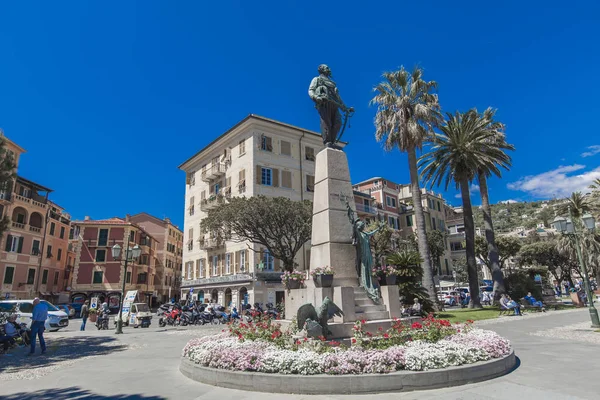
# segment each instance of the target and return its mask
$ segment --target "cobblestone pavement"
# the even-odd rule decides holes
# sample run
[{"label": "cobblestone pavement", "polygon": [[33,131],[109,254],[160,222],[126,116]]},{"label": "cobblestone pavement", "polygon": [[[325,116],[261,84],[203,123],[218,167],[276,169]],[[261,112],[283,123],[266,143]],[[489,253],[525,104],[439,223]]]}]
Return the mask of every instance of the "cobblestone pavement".
[{"label": "cobblestone pavement", "polygon": [[125,328],[124,335],[114,335],[113,331],[75,331],[79,324],[75,319],[67,331],[47,334],[48,354],[44,356],[25,357],[25,349],[20,349],[11,357],[0,357],[0,400],[54,399],[145,399],[200,399],[239,400],[309,399],[313,400],[334,399],[414,399],[475,400],[524,398],[530,400],[545,399],[596,399],[600,390],[600,381],[596,377],[597,360],[589,355],[600,351],[600,344],[570,340],[562,336],[564,329],[572,330],[589,324],[587,309],[567,312],[551,312],[518,318],[504,318],[484,322],[485,329],[491,329],[510,339],[520,360],[519,368],[507,375],[487,382],[446,389],[398,394],[394,393],[363,396],[301,396],[231,390],[195,383],[178,372],[181,350],[190,337],[218,333],[222,327],[158,328],[154,325],[148,329]]}]

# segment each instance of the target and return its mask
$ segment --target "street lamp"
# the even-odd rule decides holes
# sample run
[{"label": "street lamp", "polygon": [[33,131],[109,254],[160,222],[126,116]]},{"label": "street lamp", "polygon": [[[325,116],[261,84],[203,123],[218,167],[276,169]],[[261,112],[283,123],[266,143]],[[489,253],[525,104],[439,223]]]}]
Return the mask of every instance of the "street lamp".
[{"label": "street lamp", "polygon": [[[556,217],[552,224],[555,229],[565,235],[572,235],[575,240],[577,256],[580,264],[582,268],[585,290],[588,301],[588,307],[592,324],[592,328],[600,329],[600,321],[597,310],[594,305],[594,298],[589,279],[586,262],[582,254],[579,236],[581,233],[577,231],[577,226],[570,206],[567,207],[571,218],[566,220],[564,217]],[[595,220],[593,216],[587,213],[581,217],[584,226],[589,230],[593,230],[595,227]]]},{"label": "street lamp", "polygon": [[[122,311],[124,300],[126,285],[126,276],[128,264],[128,261],[135,259],[139,257],[141,253],[141,248],[136,244],[131,250],[129,244],[129,239],[127,242],[127,247],[124,258],[125,259],[123,280],[122,289],[119,308],[119,315],[117,323],[117,328],[115,332],[117,334],[122,334]],[[121,246],[115,244],[112,248],[112,255],[115,260],[121,260]]]}]

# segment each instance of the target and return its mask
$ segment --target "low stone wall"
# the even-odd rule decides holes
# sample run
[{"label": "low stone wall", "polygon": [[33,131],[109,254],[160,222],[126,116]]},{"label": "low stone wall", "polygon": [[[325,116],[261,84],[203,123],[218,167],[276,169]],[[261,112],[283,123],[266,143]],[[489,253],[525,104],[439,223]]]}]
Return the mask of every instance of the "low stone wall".
[{"label": "low stone wall", "polygon": [[301,394],[359,394],[421,390],[455,386],[483,381],[504,375],[512,370],[516,364],[516,355],[512,352],[503,358],[455,367],[425,371],[400,371],[388,374],[340,375],[290,375],[235,371],[203,367],[183,357],[180,366],[181,373],[192,380],[210,385],[241,390],[274,393]]}]

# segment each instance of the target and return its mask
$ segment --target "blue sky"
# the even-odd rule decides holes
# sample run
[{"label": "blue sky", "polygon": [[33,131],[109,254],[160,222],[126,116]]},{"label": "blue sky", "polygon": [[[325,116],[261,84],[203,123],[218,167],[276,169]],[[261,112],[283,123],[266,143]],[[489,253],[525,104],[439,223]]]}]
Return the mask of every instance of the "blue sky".
[{"label": "blue sky", "polygon": [[[507,139],[515,145],[512,170],[489,182],[492,201],[536,199],[567,195],[600,175],[600,136],[594,121],[599,109],[600,5],[591,1],[422,2],[302,1],[52,2],[1,2],[0,7],[0,125],[7,136],[29,151],[23,157],[19,174],[56,190],[51,197],[77,218],[101,218],[145,211],[183,223],[185,175],[176,166],[251,112],[318,131],[318,117],[306,91],[319,63],[329,63],[345,101],[357,109],[350,128],[345,135],[353,182],[380,175],[400,183],[409,181],[406,156],[395,151],[386,154],[374,139],[373,119],[375,111],[368,103],[383,71],[418,63],[425,69],[425,79],[439,81],[439,98],[445,112],[496,106],[498,119],[507,125]],[[454,191],[447,193],[448,202],[461,204]]]}]

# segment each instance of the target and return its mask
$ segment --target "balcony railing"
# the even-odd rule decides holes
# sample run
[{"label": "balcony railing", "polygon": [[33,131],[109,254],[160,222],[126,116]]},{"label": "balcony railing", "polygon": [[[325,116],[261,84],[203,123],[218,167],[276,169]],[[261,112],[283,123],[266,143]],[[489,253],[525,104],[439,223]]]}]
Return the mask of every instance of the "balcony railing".
[{"label": "balcony railing", "polygon": [[29,230],[36,233],[41,233],[41,229],[40,227],[31,226],[30,225]]},{"label": "balcony railing", "polygon": [[361,212],[371,214],[376,214],[376,207],[358,203],[357,202],[356,207],[357,212]]},{"label": "balcony railing", "polygon": [[12,223],[12,227],[20,229],[25,229],[25,224],[20,223],[16,222],[13,221]]},{"label": "balcony railing", "polygon": [[39,201],[16,194],[14,194],[14,199],[21,202],[34,205],[35,206],[45,209],[47,205]]},{"label": "balcony railing", "polygon": [[223,240],[214,238],[205,238],[207,239],[199,240],[199,248],[202,250],[208,250],[218,248],[223,246],[224,244]]},{"label": "balcony railing", "polygon": [[217,163],[206,169],[201,171],[201,179],[206,182],[208,182],[216,178],[225,174],[227,169],[227,163]]},{"label": "balcony railing", "polygon": [[217,195],[213,195],[207,199],[203,199],[200,204],[200,207],[201,211],[205,212],[218,206],[224,203],[224,197],[221,193]]}]

